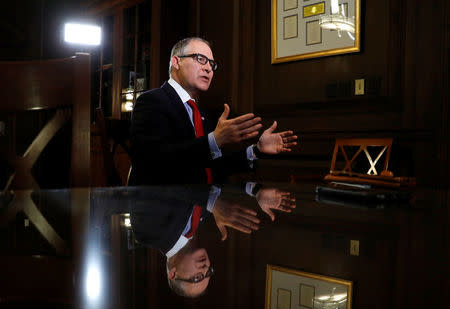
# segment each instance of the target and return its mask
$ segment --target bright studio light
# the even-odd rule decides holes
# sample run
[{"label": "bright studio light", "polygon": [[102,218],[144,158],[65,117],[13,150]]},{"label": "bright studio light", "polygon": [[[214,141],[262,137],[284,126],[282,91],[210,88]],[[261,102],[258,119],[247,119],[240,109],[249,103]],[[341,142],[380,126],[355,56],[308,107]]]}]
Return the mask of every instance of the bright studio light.
[{"label": "bright studio light", "polygon": [[80,24],[66,23],[65,25],[64,38],[65,42],[72,43],[87,45],[100,45],[101,41],[101,28],[97,26],[91,25],[84,25]]}]

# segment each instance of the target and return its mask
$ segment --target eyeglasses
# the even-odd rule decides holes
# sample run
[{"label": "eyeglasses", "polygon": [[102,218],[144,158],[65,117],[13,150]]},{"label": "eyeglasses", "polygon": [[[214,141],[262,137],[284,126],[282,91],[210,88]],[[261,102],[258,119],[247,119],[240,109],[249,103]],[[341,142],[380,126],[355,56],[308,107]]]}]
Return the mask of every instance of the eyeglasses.
[{"label": "eyeglasses", "polygon": [[200,64],[205,65],[206,65],[208,61],[213,71],[216,71],[218,66],[216,61],[210,59],[203,55],[198,53],[193,53],[195,54],[181,55],[177,57],[182,58],[190,57],[196,59]]},{"label": "eyeglasses", "polygon": [[211,277],[214,273],[214,268],[210,266],[204,276],[203,273],[199,273],[190,278],[186,279],[181,278],[177,278],[174,280],[178,280],[193,283],[198,283],[202,281],[206,278]]}]

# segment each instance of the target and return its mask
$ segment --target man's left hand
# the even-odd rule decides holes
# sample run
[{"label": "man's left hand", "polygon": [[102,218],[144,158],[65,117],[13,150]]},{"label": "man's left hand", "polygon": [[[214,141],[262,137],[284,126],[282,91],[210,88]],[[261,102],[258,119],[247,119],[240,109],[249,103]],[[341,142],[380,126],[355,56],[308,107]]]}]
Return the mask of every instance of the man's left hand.
[{"label": "man's left hand", "polygon": [[277,154],[283,152],[290,152],[293,146],[297,145],[297,136],[293,135],[293,131],[286,131],[275,133],[272,132],[277,128],[277,123],[275,120],[271,127],[264,131],[258,141],[257,146],[259,150],[263,153],[268,154]]},{"label": "man's left hand", "polygon": [[227,237],[227,231],[226,226],[227,226],[245,233],[249,234],[253,231],[258,230],[260,221],[257,217],[257,213],[253,210],[235,203],[232,203],[223,199],[219,197],[216,202],[212,211],[214,217],[218,228],[222,236],[221,241],[225,240]]}]

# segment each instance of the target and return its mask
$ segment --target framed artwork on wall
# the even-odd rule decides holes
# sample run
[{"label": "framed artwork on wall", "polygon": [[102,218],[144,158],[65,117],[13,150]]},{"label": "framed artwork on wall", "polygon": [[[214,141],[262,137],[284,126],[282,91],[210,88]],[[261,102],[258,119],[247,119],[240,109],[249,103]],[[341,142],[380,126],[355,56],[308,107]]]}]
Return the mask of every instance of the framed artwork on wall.
[{"label": "framed artwork on wall", "polygon": [[351,305],[353,285],[351,281],[336,278],[322,275],[305,272],[273,265],[267,265],[266,270],[266,309],[290,308],[309,309],[336,308],[339,309],[351,309]]},{"label": "framed artwork on wall", "polygon": [[356,52],[360,51],[360,0],[272,0],[272,6],[271,31],[272,64],[333,55]]}]

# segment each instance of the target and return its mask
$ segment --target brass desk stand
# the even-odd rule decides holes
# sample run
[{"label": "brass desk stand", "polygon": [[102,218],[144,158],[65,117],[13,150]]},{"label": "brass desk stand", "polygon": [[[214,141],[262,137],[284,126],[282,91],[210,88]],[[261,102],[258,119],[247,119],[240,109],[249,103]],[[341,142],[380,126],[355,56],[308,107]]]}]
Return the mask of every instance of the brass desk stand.
[{"label": "brass desk stand", "polygon": [[[339,182],[363,184],[385,187],[392,187],[396,188],[416,186],[416,179],[409,177],[394,177],[393,173],[388,169],[390,155],[393,139],[391,138],[368,138],[366,139],[337,139],[335,145],[329,174],[325,176],[324,180],[328,182]],[[366,173],[354,172],[352,168],[357,159],[364,158],[364,154],[366,163],[368,162],[370,166]],[[338,157],[340,153],[344,160],[342,169],[337,168]],[[384,154],[384,161],[380,174],[377,170],[377,164]],[[357,151],[350,157],[348,153],[350,146],[354,149],[359,147]],[[370,152],[368,148],[370,146]],[[376,153],[374,156],[374,150]]]}]

